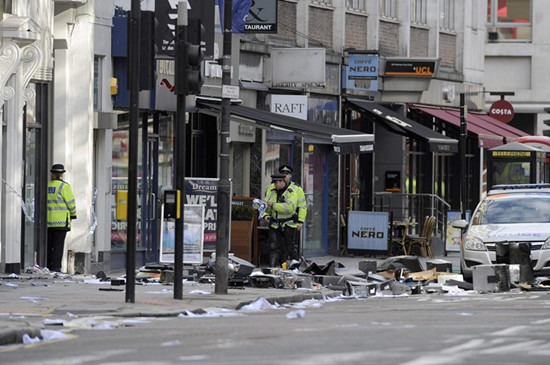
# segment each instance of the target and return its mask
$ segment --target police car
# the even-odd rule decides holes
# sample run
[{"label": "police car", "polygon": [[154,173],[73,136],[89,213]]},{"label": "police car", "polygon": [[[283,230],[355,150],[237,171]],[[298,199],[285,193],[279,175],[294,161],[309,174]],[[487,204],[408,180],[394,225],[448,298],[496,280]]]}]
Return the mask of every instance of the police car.
[{"label": "police car", "polygon": [[460,250],[460,259],[461,271],[465,279],[472,279],[472,266],[486,264],[504,263],[501,253],[510,243],[529,243],[531,250],[530,257],[535,275],[550,275],[550,184],[524,184],[522,185],[500,185],[494,186],[476,208],[469,222],[465,220],[458,220],[453,223],[454,227],[463,229],[463,238]]}]

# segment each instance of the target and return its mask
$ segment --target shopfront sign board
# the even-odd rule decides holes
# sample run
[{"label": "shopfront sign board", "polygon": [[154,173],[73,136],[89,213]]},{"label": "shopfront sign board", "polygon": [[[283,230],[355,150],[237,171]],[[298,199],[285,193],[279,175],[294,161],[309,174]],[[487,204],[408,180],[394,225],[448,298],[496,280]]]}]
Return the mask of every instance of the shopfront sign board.
[{"label": "shopfront sign board", "polygon": [[350,211],[348,219],[348,249],[373,250],[387,251],[388,247],[388,226],[389,214],[386,212],[376,212]]}]

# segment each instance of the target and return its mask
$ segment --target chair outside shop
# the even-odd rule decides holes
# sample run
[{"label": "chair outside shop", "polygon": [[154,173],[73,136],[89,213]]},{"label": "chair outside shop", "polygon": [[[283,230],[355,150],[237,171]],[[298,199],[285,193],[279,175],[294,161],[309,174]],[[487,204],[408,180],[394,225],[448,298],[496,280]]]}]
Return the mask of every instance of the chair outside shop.
[{"label": "chair outside shop", "polygon": [[394,223],[394,228],[401,230],[401,236],[394,237],[391,241],[390,256],[396,256],[401,254],[408,255],[407,247],[406,246],[406,242],[408,235],[409,226],[411,225],[411,216],[404,222],[398,223]]},{"label": "chair outside shop", "polygon": [[413,251],[414,247],[418,246],[419,250],[420,256],[426,256],[426,253],[430,258],[434,258],[433,249],[432,251],[431,241],[436,221],[436,216],[430,216],[425,219],[419,235],[409,235],[406,241],[405,246],[410,255]]}]

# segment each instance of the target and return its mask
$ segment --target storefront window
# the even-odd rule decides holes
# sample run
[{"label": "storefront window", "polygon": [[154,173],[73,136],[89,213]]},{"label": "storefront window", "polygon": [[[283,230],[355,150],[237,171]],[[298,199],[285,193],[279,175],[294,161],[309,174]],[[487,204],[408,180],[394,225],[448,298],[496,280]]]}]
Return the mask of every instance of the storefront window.
[{"label": "storefront window", "polygon": [[324,244],[325,240],[323,236],[327,233],[325,228],[327,224],[326,205],[328,185],[327,175],[328,165],[327,155],[325,145],[311,145],[307,146],[304,156],[304,170],[303,189],[307,201],[308,211],[304,228],[303,252],[307,255],[323,254],[325,250]]},{"label": "storefront window", "polygon": [[275,174],[279,174],[278,167],[284,164],[292,165],[292,144],[288,143],[282,143],[272,140],[266,143],[265,170],[264,180],[262,185],[264,195],[271,182],[271,175]]},{"label": "storefront window", "polygon": [[[129,133],[128,129],[118,130],[113,132],[112,159],[112,182],[113,204],[111,210],[111,247],[114,251],[126,249],[127,237],[127,219],[117,219],[117,192],[128,190],[128,168],[129,146]],[[173,155],[173,125],[171,116],[160,122],[159,129],[159,175],[158,184],[161,192],[163,187],[172,187],[174,178],[172,157]],[[141,193],[142,183],[141,179],[142,175],[142,149],[140,144],[138,151],[138,184],[137,209],[138,232],[141,232]],[[137,248],[143,248],[143,244],[141,241],[141,234],[137,233],[136,242]],[[138,141],[141,141],[141,134],[142,132],[141,127],[138,132]],[[153,128],[150,124],[148,133],[153,133]]]},{"label": "storefront window", "polygon": [[487,9],[487,19],[488,39],[493,42],[506,41],[528,41],[532,39],[531,14],[531,0],[488,0]]}]

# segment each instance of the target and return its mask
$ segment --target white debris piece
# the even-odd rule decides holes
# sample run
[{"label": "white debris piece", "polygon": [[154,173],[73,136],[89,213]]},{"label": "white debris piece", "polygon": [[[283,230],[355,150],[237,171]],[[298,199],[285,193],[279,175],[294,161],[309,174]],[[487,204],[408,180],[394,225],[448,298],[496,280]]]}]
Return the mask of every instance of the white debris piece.
[{"label": "white debris piece", "polygon": [[20,297],[20,299],[25,300],[29,300],[34,303],[38,303],[40,301],[44,300],[48,300],[48,298],[42,297],[31,297],[23,296],[25,297]]},{"label": "white debris piece", "polygon": [[45,323],[43,324],[56,325],[64,325],[67,321],[63,319],[55,319],[45,318],[43,322]]},{"label": "white debris piece", "polygon": [[289,319],[305,318],[305,311],[300,309],[301,310],[292,311],[288,313],[287,313],[286,317]]},{"label": "white debris piece", "polygon": [[67,338],[67,336],[63,333],[59,331],[49,330],[41,330],[40,333],[42,339],[39,337],[32,337],[27,334],[22,335],[22,339],[24,344],[32,344],[37,343],[43,341],[48,341]]},{"label": "white debris piece", "polygon": [[187,292],[190,294],[203,294],[207,295],[212,294],[212,292],[207,290],[192,290]]},{"label": "white debris piece", "polygon": [[261,310],[268,309],[279,309],[281,308],[279,304],[275,302],[273,305],[263,297],[258,297],[257,299],[250,303],[240,308],[240,310],[247,311]]}]

